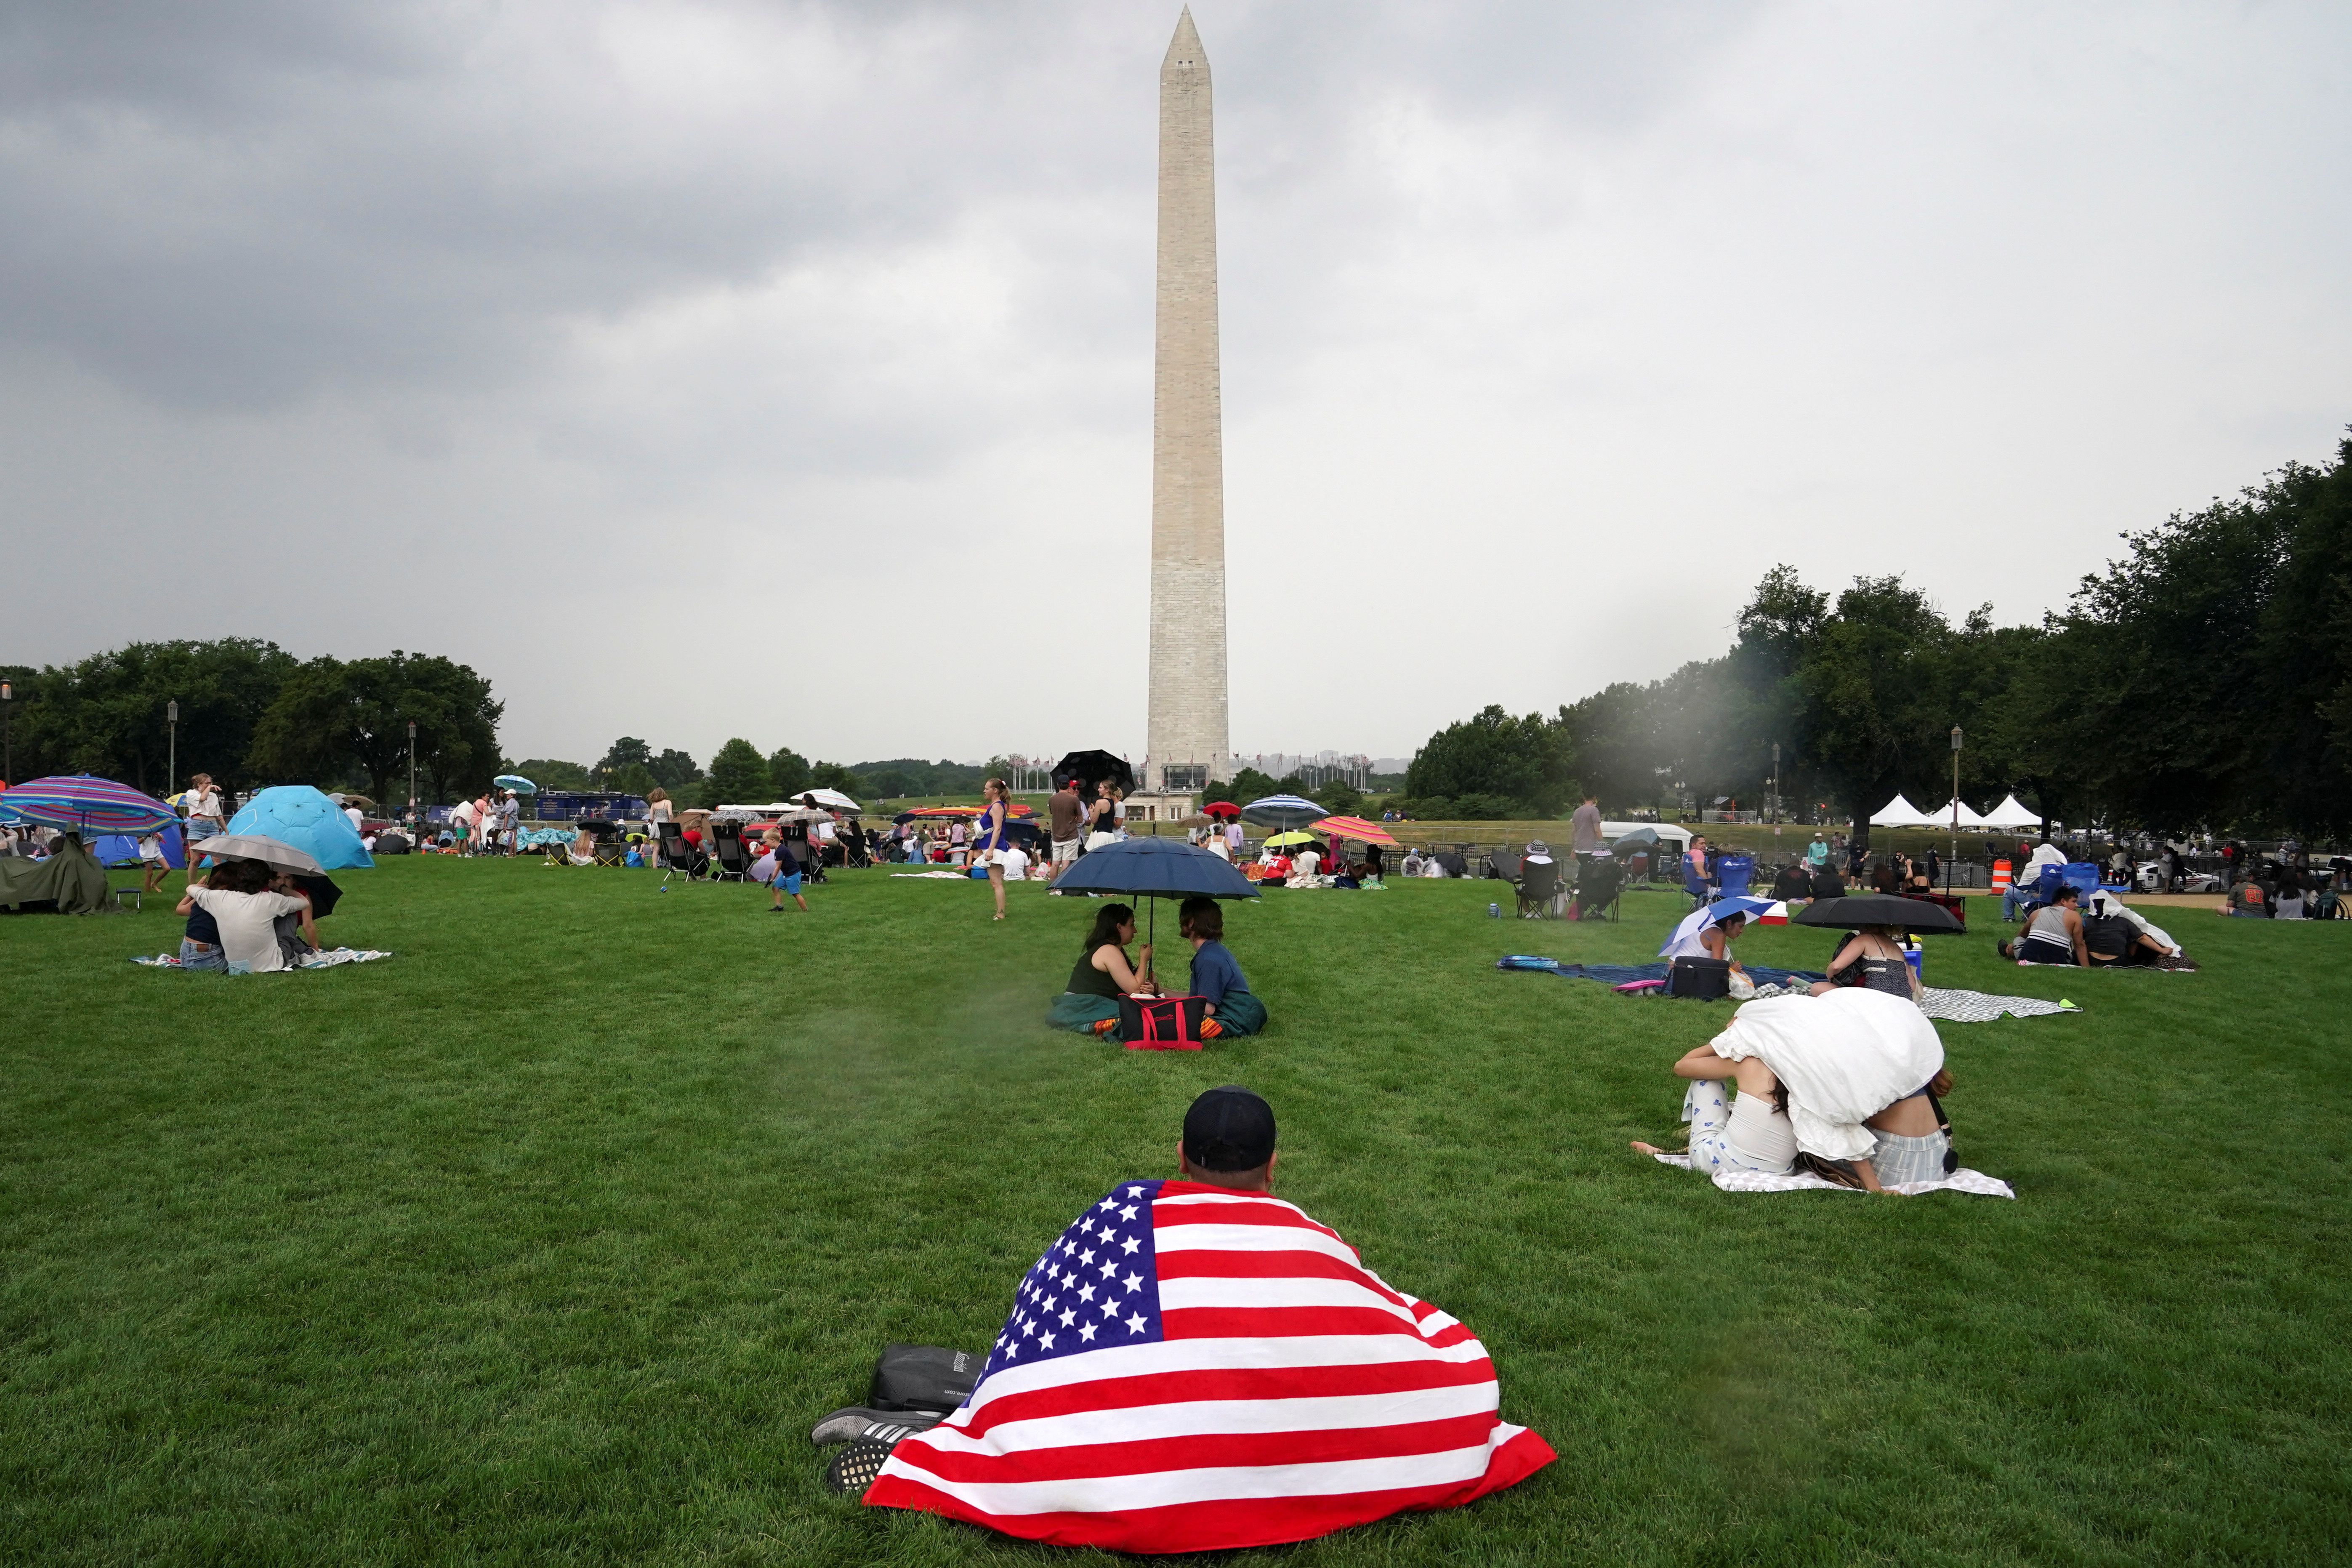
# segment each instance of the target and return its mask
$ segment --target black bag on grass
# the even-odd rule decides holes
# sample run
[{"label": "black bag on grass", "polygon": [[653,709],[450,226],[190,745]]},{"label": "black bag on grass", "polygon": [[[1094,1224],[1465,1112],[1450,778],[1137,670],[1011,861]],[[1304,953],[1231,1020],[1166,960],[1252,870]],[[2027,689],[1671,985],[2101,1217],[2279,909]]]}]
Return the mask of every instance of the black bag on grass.
[{"label": "black bag on grass", "polygon": [[1666,995],[1683,999],[1714,1000],[1726,997],[1729,991],[1730,966],[1728,960],[1707,957],[1678,957],[1672,960],[1665,987]]},{"label": "black bag on grass", "polygon": [[960,1407],[977,1384],[985,1360],[976,1353],[938,1347],[888,1343],[877,1363],[867,1404],[874,1409],[887,1411],[919,1411],[945,1415]]}]

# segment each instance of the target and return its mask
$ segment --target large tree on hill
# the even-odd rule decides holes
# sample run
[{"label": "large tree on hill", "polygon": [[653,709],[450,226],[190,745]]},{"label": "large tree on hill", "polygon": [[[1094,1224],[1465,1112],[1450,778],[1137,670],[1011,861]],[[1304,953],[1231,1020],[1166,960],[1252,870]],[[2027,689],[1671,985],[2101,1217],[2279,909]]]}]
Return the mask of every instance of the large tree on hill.
[{"label": "large tree on hill", "polygon": [[[183,788],[189,773],[209,772],[224,789],[241,790],[252,782],[245,766],[256,723],[299,661],[274,644],[256,639],[138,643],[31,676],[7,671],[16,684],[12,750],[19,779],[48,773],[87,771],[116,779],[155,795]],[[173,749],[168,703],[178,702],[177,780],[166,778]]]},{"label": "large tree on hill", "polygon": [[1856,579],[1821,624],[1795,675],[1804,709],[1806,752],[1852,815],[1853,837],[1867,847],[1870,814],[1899,790],[1934,778],[1937,764],[1949,764],[1948,731],[1955,715],[1947,692],[1949,626],[1923,594],[1894,577]]},{"label": "large tree on hill", "polygon": [[768,762],[751,742],[739,737],[728,740],[712,757],[704,791],[709,805],[765,804],[772,798],[773,782]]},{"label": "large tree on hill", "polygon": [[500,761],[496,731],[504,706],[492,699],[488,682],[467,667],[443,658],[394,651],[387,657],[342,661],[327,657],[309,661],[289,675],[255,728],[247,765],[274,783],[332,782],[356,767],[369,778],[373,798],[389,800],[396,778],[404,788],[410,758],[406,726],[417,725],[415,762],[437,799],[487,788]]},{"label": "large tree on hill", "polygon": [[1573,747],[1564,722],[1538,714],[1513,717],[1497,705],[1490,705],[1476,715],[1437,732],[1416,753],[1407,771],[1407,795],[1417,801],[1475,802],[1480,815],[1505,812],[1538,816],[1557,816],[1575,786]]}]

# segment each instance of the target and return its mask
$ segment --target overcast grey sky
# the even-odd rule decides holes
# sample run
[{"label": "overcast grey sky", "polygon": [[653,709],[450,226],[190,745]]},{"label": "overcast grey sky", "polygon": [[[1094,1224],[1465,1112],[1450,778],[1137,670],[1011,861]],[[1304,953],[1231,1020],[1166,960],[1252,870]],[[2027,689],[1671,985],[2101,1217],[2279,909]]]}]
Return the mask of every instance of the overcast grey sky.
[{"label": "overcast grey sky", "polygon": [[[0,660],[65,661],[137,637],[265,636],[301,654],[441,651],[484,670],[506,700],[509,752],[592,759],[623,731],[706,755],[730,733],[837,760],[1106,746],[1140,757],[1143,725],[1157,67],[1177,15],[1172,0],[1043,4],[66,3],[0,5],[0,525],[15,559],[78,590],[10,595]],[[1756,576],[1787,560],[1820,584],[1902,571],[1956,611],[1989,598],[2005,621],[2037,617],[2133,530],[2332,449],[2352,410],[2352,6],[2315,5],[1198,3],[1218,110],[1234,745],[1244,752],[1341,747],[1397,755],[1489,700],[1533,710],[1718,652]]]}]

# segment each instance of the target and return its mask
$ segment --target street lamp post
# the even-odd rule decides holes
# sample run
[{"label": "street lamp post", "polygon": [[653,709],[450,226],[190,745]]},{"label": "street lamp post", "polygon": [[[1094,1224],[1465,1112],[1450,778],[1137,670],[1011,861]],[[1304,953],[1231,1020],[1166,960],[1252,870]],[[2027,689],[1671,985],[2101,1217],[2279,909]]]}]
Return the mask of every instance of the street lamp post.
[{"label": "street lamp post", "polygon": [[1772,748],[1773,772],[1773,801],[1772,820],[1778,825],[1781,789],[1780,771],[1781,751],[1780,742],[1774,742]]},{"label": "street lamp post", "polygon": [[0,682],[0,784],[14,778],[13,761],[13,689],[11,683]]},{"label": "street lamp post", "polygon": [[167,701],[167,720],[170,734],[166,781],[166,794],[173,790],[176,780],[176,725],[178,714],[178,704],[174,700]]},{"label": "street lamp post", "polygon": [[410,829],[412,833],[416,831],[416,816],[417,805],[415,777],[416,724],[413,720],[407,722],[407,746],[410,779],[410,788],[408,800]]},{"label": "street lamp post", "polygon": [[1963,731],[1956,724],[1949,732],[1952,755],[1952,819],[1950,834],[1951,853],[1946,867],[1946,895],[1949,897],[1952,862],[1957,860],[1958,802],[1958,774],[1963,742]]}]

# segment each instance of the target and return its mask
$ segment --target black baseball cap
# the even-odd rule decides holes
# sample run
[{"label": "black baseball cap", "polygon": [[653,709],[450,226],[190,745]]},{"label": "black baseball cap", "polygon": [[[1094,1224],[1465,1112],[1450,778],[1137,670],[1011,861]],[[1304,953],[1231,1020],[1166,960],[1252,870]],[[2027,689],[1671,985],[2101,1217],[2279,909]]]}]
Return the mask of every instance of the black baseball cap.
[{"label": "black baseball cap", "polygon": [[1184,1117],[1181,1142],[1186,1159],[1200,1169],[1223,1173],[1254,1170],[1267,1163],[1276,1150],[1276,1128],[1272,1108],[1264,1099],[1241,1086],[1227,1085],[1207,1090],[1194,1100]]}]

